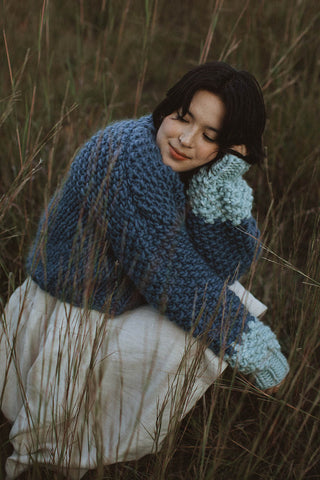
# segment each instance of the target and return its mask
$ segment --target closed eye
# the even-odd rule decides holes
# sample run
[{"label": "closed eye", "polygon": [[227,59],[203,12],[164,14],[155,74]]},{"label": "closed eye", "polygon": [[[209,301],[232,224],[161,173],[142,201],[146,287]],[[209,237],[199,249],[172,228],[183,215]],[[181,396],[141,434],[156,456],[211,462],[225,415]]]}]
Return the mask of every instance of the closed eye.
[{"label": "closed eye", "polygon": [[216,139],[214,139],[205,134],[203,134],[204,138],[209,142],[214,143],[216,142]]}]

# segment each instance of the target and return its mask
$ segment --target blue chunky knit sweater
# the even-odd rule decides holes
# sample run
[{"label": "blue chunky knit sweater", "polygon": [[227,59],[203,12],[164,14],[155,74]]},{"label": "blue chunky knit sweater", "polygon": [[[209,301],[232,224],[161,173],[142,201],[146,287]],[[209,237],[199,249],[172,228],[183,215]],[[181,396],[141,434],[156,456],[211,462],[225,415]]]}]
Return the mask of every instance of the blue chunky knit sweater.
[{"label": "blue chunky knit sweater", "polygon": [[[186,214],[186,198],[179,174],[163,164],[160,151],[155,141],[155,132],[151,115],[137,120],[127,120],[115,123],[95,135],[81,150],[73,162],[66,181],[52,199],[40,222],[36,238],[27,260],[28,273],[41,288],[58,298],[71,304],[117,315],[146,302],[164,313],[181,327],[197,336],[204,336],[215,353],[223,350],[230,365],[236,365],[246,373],[253,373],[262,380],[256,382],[262,389],[279,383],[288,371],[274,334],[267,350],[251,337],[261,323],[247,312],[236,295],[226,288],[227,279],[232,281],[248,269],[255,255],[258,231],[254,220],[251,216],[251,191],[234,167],[231,172],[222,171],[225,159],[210,172],[204,172],[194,177],[188,193],[190,208]],[[227,195],[228,189],[232,191],[231,197]],[[255,365],[260,362],[258,373]],[[263,377],[268,370],[268,379]]]}]

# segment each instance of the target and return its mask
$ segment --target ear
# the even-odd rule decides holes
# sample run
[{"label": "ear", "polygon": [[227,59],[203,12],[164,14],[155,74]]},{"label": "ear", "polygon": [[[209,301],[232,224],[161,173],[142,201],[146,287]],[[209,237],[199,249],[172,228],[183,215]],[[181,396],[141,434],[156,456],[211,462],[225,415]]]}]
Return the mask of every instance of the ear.
[{"label": "ear", "polygon": [[242,145],[234,145],[230,148],[234,151],[238,153],[243,157],[247,156],[248,153],[247,148],[244,144],[240,144]]}]

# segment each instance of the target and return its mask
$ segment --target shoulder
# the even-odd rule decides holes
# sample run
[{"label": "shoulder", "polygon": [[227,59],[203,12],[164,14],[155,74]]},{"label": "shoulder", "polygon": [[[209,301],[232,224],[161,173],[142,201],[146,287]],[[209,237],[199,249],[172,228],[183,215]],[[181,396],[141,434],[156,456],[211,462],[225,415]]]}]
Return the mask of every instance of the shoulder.
[{"label": "shoulder", "polygon": [[71,174],[75,174],[82,172],[87,175],[94,170],[104,170],[108,168],[113,159],[122,159],[129,158],[131,154],[144,152],[147,149],[156,149],[155,132],[151,114],[137,119],[128,119],[112,122],[105,128],[96,132],[89,140],[84,143],[77,153],[75,158],[71,166]]},{"label": "shoulder", "polygon": [[147,115],[137,119],[132,119],[117,121],[110,124],[104,129],[96,133],[81,149],[77,155],[71,167],[70,177],[72,177],[84,187],[90,184],[95,186],[104,184],[106,181],[115,185],[122,185],[122,188],[129,187],[139,193],[148,191],[149,195],[151,191],[161,190],[162,193],[169,190],[176,191],[180,194],[183,190],[183,186],[177,173],[163,163],[160,150],[156,142],[156,130],[153,123],[152,115]]},{"label": "shoulder", "polygon": [[140,146],[147,138],[151,143],[155,143],[155,130],[151,114],[137,119],[126,119],[110,123],[107,127],[96,132],[84,145],[80,151],[96,150],[97,148],[100,150],[113,148],[123,146],[129,147],[130,146]]},{"label": "shoulder", "polygon": [[132,120],[125,120],[110,126],[110,130],[112,137],[117,136],[116,143],[118,152],[123,155],[125,160],[131,162],[142,161],[148,157],[152,157],[156,160],[160,161],[160,152],[156,142],[156,131],[153,122],[152,115],[147,115],[138,119]]},{"label": "shoulder", "polygon": [[127,119],[114,122],[107,126],[103,131],[97,133],[103,138],[114,139],[117,143],[122,144],[134,146],[138,148],[145,144],[146,140],[152,144],[156,144],[156,133],[151,114],[150,114],[137,119]]},{"label": "shoulder", "polygon": [[117,137],[115,146],[116,156],[115,169],[123,172],[128,180],[130,179],[137,183],[141,183],[139,179],[143,181],[146,185],[157,182],[175,185],[181,183],[179,175],[163,163],[160,150],[156,141],[156,130],[153,123],[152,115],[147,115],[135,120],[126,120],[110,125],[110,130],[106,130],[108,136]]}]

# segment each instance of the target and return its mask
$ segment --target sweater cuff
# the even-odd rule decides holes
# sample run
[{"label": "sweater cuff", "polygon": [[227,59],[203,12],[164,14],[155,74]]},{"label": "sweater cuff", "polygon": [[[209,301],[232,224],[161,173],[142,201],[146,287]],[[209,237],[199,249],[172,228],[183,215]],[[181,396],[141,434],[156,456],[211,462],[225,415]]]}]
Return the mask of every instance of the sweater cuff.
[{"label": "sweater cuff", "polygon": [[242,159],[235,155],[229,154],[225,154],[222,159],[219,160],[211,166],[210,171],[212,176],[223,178],[225,180],[234,180],[238,177],[243,175],[249,170],[250,166],[246,161]]},{"label": "sweater cuff", "polygon": [[257,319],[248,323],[248,330],[242,335],[240,343],[232,345],[233,349],[233,354],[225,355],[225,359],[232,367],[236,367],[244,374],[252,374],[255,378],[255,385],[259,388],[263,390],[276,386],[285,378],[289,371],[289,366],[285,357],[281,352],[279,343],[275,335],[270,328]]}]

